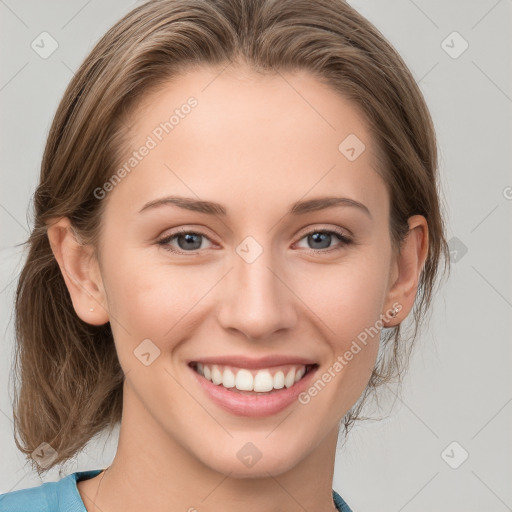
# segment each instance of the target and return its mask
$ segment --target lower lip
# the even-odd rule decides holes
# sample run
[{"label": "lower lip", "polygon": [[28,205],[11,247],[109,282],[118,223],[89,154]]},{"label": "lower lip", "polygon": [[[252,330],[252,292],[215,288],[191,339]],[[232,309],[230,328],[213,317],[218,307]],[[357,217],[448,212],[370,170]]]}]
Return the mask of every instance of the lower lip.
[{"label": "lower lip", "polygon": [[206,394],[212,401],[230,413],[242,416],[253,417],[262,417],[275,414],[283,410],[294,402],[300,393],[304,391],[309,385],[318,367],[313,368],[300,380],[289,388],[283,388],[268,394],[256,395],[248,395],[231,391],[221,385],[216,385],[202,376],[193,369],[189,367],[192,372]]}]

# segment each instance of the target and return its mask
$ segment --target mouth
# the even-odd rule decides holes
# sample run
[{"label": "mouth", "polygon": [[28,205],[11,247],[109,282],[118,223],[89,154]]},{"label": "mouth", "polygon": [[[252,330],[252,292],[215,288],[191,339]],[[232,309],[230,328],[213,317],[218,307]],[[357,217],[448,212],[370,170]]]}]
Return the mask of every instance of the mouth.
[{"label": "mouth", "polygon": [[281,390],[291,388],[300,381],[317,368],[319,364],[285,364],[266,368],[252,369],[219,364],[208,364],[197,361],[193,361],[188,364],[195,372],[211,383],[234,393],[246,395],[268,395],[276,393]]}]

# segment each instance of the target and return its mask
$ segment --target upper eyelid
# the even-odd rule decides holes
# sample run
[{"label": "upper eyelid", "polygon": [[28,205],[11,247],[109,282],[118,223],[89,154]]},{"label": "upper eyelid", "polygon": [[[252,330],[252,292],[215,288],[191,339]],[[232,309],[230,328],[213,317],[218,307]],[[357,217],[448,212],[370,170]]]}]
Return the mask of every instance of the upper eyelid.
[{"label": "upper eyelid", "polygon": [[344,228],[337,226],[339,227],[322,227],[304,228],[304,231],[300,231],[301,235],[301,240],[305,236],[312,233],[319,232],[332,232],[336,234],[340,234],[348,238],[352,239],[353,235],[348,229]]},{"label": "upper eyelid", "polygon": [[[304,228],[300,232],[302,237],[303,237],[314,232],[320,232],[324,231],[335,232],[339,231],[348,238],[353,236],[351,232],[347,228],[337,227],[313,227],[311,228]],[[193,228],[183,228],[175,228],[176,230],[169,234],[158,237],[159,239],[163,239],[181,234],[186,234],[190,233],[199,234],[206,237],[211,239],[210,235],[209,235],[203,231],[205,228],[201,227],[197,229]]]},{"label": "upper eyelid", "polygon": [[[313,233],[322,232],[328,232],[343,238],[339,241],[342,243],[353,242],[353,237],[351,233],[345,233],[346,229],[338,227],[336,228],[320,227],[316,228],[303,228],[307,231],[302,231],[295,243],[300,242],[305,237]],[[158,238],[157,242],[160,243],[166,241],[168,242],[181,234],[188,234],[190,233],[199,235],[204,237],[214,244],[216,243],[210,236],[202,231],[202,228],[196,230],[192,228],[176,228],[178,230]],[[194,251],[185,251],[189,253]],[[348,240],[343,240],[344,238]]]}]

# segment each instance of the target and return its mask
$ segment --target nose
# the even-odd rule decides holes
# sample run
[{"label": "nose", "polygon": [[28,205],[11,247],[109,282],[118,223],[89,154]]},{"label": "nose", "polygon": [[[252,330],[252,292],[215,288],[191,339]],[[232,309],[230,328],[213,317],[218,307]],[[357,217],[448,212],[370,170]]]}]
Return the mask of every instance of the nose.
[{"label": "nose", "polygon": [[281,337],[285,331],[295,327],[298,318],[296,307],[297,298],[293,292],[291,283],[287,282],[287,274],[282,265],[277,266],[269,251],[264,250],[255,261],[249,263],[235,253],[233,260],[233,268],[225,278],[218,314],[218,320],[224,329],[242,333],[251,340],[260,340],[271,338],[275,332]]}]

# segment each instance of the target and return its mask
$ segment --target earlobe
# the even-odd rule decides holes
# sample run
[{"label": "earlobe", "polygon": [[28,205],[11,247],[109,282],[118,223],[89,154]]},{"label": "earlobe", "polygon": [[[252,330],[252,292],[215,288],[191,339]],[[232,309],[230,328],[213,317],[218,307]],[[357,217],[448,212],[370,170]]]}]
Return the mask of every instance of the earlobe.
[{"label": "earlobe", "polygon": [[388,310],[393,310],[399,303],[399,311],[395,310],[397,314],[393,315],[387,315],[386,327],[392,327],[398,324],[405,319],[413,307],[418,289],[419,282],[425,263],[428,253],[428,243],[429,239],[428,230],[428,225],[424,216],[416,215],[409,218],[409,231],[401,246],[398,258],[398,276],[389,290],[386,301]]},{"label": "earlobe", "polygon": [[49,224],[47,231],[50,246],[57,261],[69,292],[76,313],[84,322],[94,325],[103,325],[109,321],[109,316],[106,306],[105,295],[98,263],[93,254],[92,246],[83,244],[78,239],[68,217],[63,217]]}]

